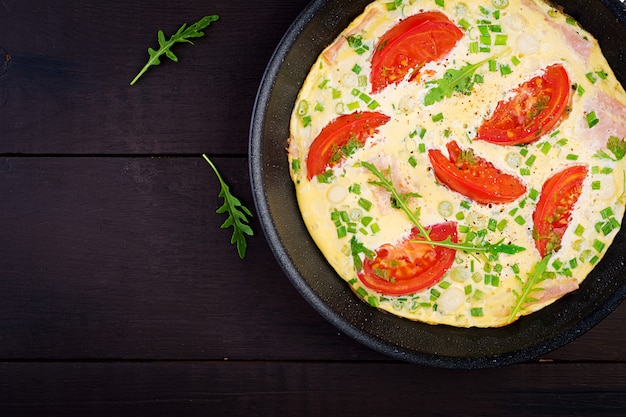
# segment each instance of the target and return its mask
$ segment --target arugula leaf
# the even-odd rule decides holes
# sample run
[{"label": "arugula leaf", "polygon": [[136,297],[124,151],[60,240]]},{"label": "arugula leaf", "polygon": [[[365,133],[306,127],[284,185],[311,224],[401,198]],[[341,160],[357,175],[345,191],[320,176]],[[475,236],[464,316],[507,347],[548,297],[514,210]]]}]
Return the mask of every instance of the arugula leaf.
[{"label": "arugula leaf", "polygon": [[224,204],[215,211],[219,214],[228,213],[228,217],[220,227],[224,229],[233,226],[233,232],[231,240],[231,244],[236,244],[239,257],[244,259],[247,247],[246,239],[246,235],[253,236],[253,231],[249,225],[248,216],[252,217],[250,210],[241,204],[240,200],[231,194],[228,186],[223,179],[215,166],[206,154],[202,154],[203,158],[207,161],[215,173],[221,185],[219,196],[223,198]]},{"label": "arugula leaf", "polygon": [[424,98],[424,105],[429,106],[446,98],[450,98],[452,94],[456,92],[467,95],[470,95],[475,82],[474,73],[485,63],[498,57],[508,50],[508,48],[495,55],[473,64],[468,63],[459,69],[447,69],[442,78],[425,83],[438,85],[427,92]]},{"label": "arugula leaf", "polygon": [[615,157],[614,159],[609,156],[604,152],[600,149],[594,156],[607,158],[616,161],[623,159],[626,154],[626,138],[620,139],[615,136],[610,136],[607,142],[607,149],[612,152]]},{"label": "arugula leaf", "polygon": [[175,34],[171,36],[167,41],[162,30],[158,30],[158,37],[159,49],[148,48],[149,58],[145,65],[130,83],[130,85],[134,85],[139,78],[147,71],[150,66],[160,65],[160,58],[164,53],[171,61],[178,62],[178,57],[171,51],[171,47],[178,42],[183,42],[193,44],[190,38],[198,38],[204,36],[203,30],[213,22],[219,20],[219,15],[210,15],[202,18],[202,19],[188,27],[186,23],[181,26]]},{"label": "arugula leaf", "polygon": [[537,285],[545,279],[544,275],[549,261],[551,257],[552,253],[548,253],[541,261],[537,262],[533,268],[532,272],[522,286],[522,293],[513,292],[516,296],[516,303],[513,307],[508,320],[509,323],[513,321],[521,310],[523,310],[525,304],[536,300],[529,295],[534,292],[540,290]]},{"label": "arugula leaf", "polygon": [[426,242],[434,246],[439,246],[462,251],[468,253],[484,253],[496,255],[500,253],[513,254],[527,250],[523,247],[511,244],[503,244],[503,239],[493,244],[488,242],[480,244],[474,244],[470,242],[454,243],[449,237],[442,241],[434,241],[430,239],[428,232],[424,227],[419,220],[419,209],[414,212],[408,207],[408,198],[416,195],[412,193],[402,194],[397,191],[391,180],[388,179],[386,175],[369,162],[361,161],[361,165],[370,171],[379,181],[370,181],[369,183],[380,187],[391,193],[393,201],[395,201],[396,207],[404,211],[412,224],[416,226],[420,233],[420,235],[424,237]]}]

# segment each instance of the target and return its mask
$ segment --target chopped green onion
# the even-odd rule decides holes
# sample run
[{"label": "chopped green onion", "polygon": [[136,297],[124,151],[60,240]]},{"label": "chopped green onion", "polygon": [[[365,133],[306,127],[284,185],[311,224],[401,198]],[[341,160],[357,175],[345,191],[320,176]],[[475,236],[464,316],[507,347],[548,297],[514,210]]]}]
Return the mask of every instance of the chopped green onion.
[{"label": "chopped green onion", "polygon": [[295,173],[299,173],[301,168],[300,161],[299,159],[293,159],[291,165],[292,171]]},{"label": "chopped green onion", "polygon": [[580,224],[578,224],[574,231],[574,234],[577,236],[581,237],[583,234],[585,230],[584,226],[583,226]]},{"label": "chopped green onion", "polygon": [[504,46],[507,44],[508,36],[503,34],[497,34],[494,43],[494,45],[499,46]]},{"label": "chopped green onion", "polygon": [[306,100],[301,100],[298,104],[296,110],[297,115],[300,116],[305,116],[308,111],[308,101]]},{"label": "chopped green onion", "polygon": [[481,317],[484,315],[482,307],[473,307],[475,308],[471,308],[470,312],[473,317]]},{"label": "chopped green onion", "polygon": [[600,213],[603,219],[605,219],[605,220],[612,216],[613,216],[614,213],[611,207],[606,207],[606,208],[600,211]]},{"label": "chopped green onion", "polygon": [[444,118],[444,117],[443,113],[439,113],[437,114],[432,116],[432,121],[435,122],[439,122],[443,120]]},{"label": "chopped green onion", "polygon": [[453,213],[453,209],[452,204],[448,201],[443,201],[439,203],[438,207],[438,211],[441,216],[445,218],[450,217]]},{"label": "chopped green onion", "polygon": [[[471,25],[465,18],[461,18],[458,23],[460,27],[464,29],[464,30],[468,30],[471,26]],[[460,4],[456,6],[458,7],[461,3],[458,3]]]},{"label": "chopped green onion", "polygon": [[586,78],[593,84],[597,81],[596,75],[592,72],[590,72],[585,74]]},{"label": "chopped green onion", "polygon": [[358,109],[360,107],[360,103],[357,101],[355,101],[347,104],[348,110],[352,111],[353,110]]},{"label": "chopped green onion", "polygon": [[575,161],[578,160],[578,155],[572,154],[568,154],[566,157],[567,160]]},{"label": "chopped green onion", "polygon": [[411,166],[411,167],[415,168],[417,165],[417,161],[414,156],[410,156],[408,160],[408,162]]},{"label": "chopped green onion", "polygon": [[547,155],[549,152],[552,146],[550,143],[551,142],[545,142],[541,145],[540,150],[544,155]]},{"label": "chopped green onion", "polygon": [[592,190],[600,190],[601,188],[601,181],[597,180],[595,181],[593,181],[591,185]]},{"label": "chopped green onion", "polygon": [[354,194],[360,194],[361,190],[361,185],[358,183],[353,183],[355,184],[351,184],[348,188],[349,192],[353,193]]},{"label": "chopped green onion", "polygon": [[492,3],[495,8],[500,9],[506,8],[509,4],[509,0],[492,0]]},{"label": "chopped green onion", "polygon": [[361,72],[362,68],[360,65],[356,64],[355,63],[351,70],[356,74],[358,75]]},{"label": "chopped green onion", "polygon": [[596,251],[600,253],[604,250],[605,246],[605,244],[599,240],[597,239],[595,239],[592,245],[592,246]]},{"label": "chopped green onion", "polygon": [[358,203],[358,205],[367,211],[371,211],[370,210],[373,204],[372,203],[372,202],[364,198],[359,198]]}]

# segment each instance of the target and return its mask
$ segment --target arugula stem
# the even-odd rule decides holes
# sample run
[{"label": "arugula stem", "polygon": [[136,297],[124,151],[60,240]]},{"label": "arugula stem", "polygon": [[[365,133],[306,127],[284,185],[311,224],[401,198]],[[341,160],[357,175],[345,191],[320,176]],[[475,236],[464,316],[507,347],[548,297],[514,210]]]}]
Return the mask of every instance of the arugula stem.
[{"label": "arugula stem", "polygon": [[399,193],[391,181],[379,170],[372,164],[361,160],[361,165],[370,171],[379,181],[371,181],[370,184],[378,186],[391,193],[399,207],[407,216],[413,225],[416,226],[421,236],[425,238],[425,243],[435,246],[444,247],[462,251],[468,253],[513,254],[525,251],[526,248],[511,244],[503,244],[503,239],[494,244],[488,243],[477,245],[470,242],[456,243],[452,242],[449,237],[442,241],[435,241],[430,238],[428,232],[424,227],[419,220],[417,212],[411,211],[407,205],[408,196]]},{"label": "arugula stem", "polygon": [[407,196],[400,195],[390,180],[387,179],[384,174],[377,169],[374,165],[368,162],[361,161],[361,165],[367,169],[381,181],[379,182],[372,182],[372,184],[380,186],[390,192],[398,205],[405,213],[411,222],[413,224],[417,227],[420,233],[428,242],[432,241],[429,236],[428,232],[419,221],[416,214],[411,211],[406,204]]},{"label": "arugula stem", "polygon": [[522,288],[522,292],[518,294],[515,306],[513,308],[507,322],[511,323],[515,319],[520,311],[524,309],[524,304],[531,300],[530,295],[533,292],[537,290],[536,285],[543,280],[543,274],[546,269],[552,253],[548,253],[541,261],[537,262],[533,268],[532,272],[524,283]]},{"label": "arugula stem", "polygon": [[152,66],[160,65],[160,57],[164,55],[173,61],[178,63],[178,58],[171,50],[172,46],[178,42],[193,43],[190,39],[204,36],[203,30],[213,22],[219,20],[219,15],[211,15],[202,17],[202,19],[188,27],[185,23],[180,27],[176,33],[166,40],[163,31],[158,30],[158,36],[159,50],[148,48],[149,58],[145,65],[130,83],[131,86],[135,84],[140,77]]},{"label": "arugula stem", "polygon": [[228,217],[220,227],[224,229],[232,226],[233,228],[231,243],[236,245],[239,256],[243,259],[245,257],[247,246],[245,235],[253,236],[253,231],[249,224],[248,217],[252,217],[250,210],[241,203],[239,199],[232,195],[228,186],[213,163],[207,155],[203,154],[202,156],[211,167],[216,175],[220,184],[221,188],[219,196],[223,198],[224,202],[222,206],[215,211],[219,214],[227,213]]}]

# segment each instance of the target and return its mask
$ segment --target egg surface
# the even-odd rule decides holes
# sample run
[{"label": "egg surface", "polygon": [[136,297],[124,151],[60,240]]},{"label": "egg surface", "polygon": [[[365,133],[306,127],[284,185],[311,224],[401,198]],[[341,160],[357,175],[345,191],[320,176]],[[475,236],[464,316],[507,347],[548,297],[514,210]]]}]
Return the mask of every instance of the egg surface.
[{"label": "egg surface", "polygon": [[359,297],[371,306],[411,320],[462,327],[500,327],[546,306],[576,290],[603,256],[622,224],[626,200],[626,95],[601,52],[596,40],[570,17],[546,3],[530,0],[388,0],[372,2],[319,56],[303,84],[291,115],[288,160],[302,217],[314,241],[337,273]]}]

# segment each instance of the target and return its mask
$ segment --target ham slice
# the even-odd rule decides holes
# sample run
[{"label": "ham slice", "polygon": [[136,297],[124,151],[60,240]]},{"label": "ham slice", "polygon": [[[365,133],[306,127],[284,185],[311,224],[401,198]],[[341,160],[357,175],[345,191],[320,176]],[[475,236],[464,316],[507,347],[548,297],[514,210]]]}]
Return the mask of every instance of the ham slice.
[{"label": "ham slice", "polygon": [[381,12],[380,10],[375,8],[371,8],[357,26],[347,33],[341,36],[332,44],[327,48],[326,48],[322,54],[323,59],[328,63],[331,64],[335,62],[339,51],[347,42],[347,38],[351,36],[356,35],[363,31]]}]

